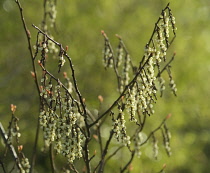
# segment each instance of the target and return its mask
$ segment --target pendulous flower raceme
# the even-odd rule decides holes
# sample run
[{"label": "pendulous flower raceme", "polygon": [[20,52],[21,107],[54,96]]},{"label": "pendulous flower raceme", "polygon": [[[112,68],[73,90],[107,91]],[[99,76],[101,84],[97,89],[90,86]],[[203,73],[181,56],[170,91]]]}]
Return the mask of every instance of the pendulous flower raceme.
[{"label": "pendulous flower raceme", "polygon": [[[132,140],[134,143],[134,150],[137,156],[141,156],[140,148],[142,144],[142,140],[140,135],[144,125],[146,115],[151,115],[155,113],[154,106],[158,99],[157,92],[159,90],[162,97],[165,87],[165,80],[161,74],[167,71],[169,79],[169,85],[175,96],[177,89],[170,70],[172,61],[173,61],[175,54],[172,57],[167,63],[167,52],[176,35],[175,18],[172,14],[171,10],[168,5],[162,12],[156,23],[151,37],[145,47],[144,55],[140,63],[139,67],[135,67],[133,64],[127,49],[124,44],[121,37],[117,35],[119,42],[117,49],[116,56],[113,50],[108,38],[103,30],[102,33],[105,42],[104,55],[103,59],[105,68],[109,67],[113,69],[117,78],[118,86],[118,90],[121,95],[121,99],[116,102],[116,107],[118,104],[118,115],[116,119],[112,114],[112,128],[114,135],[118,142],[124,145],[130,146]],[[129,122],[133,122],[137,125],[137,129],[133,136],[129,137],[129,130],[126,131],[126,126]],[[157,159],[158,153],[158,142],[154,134],[156,131],[149,136],[153,138],[153,146],[154,158]],[[169,138],[166,133],[162,133],[166,150],[169,156],[170,151]],[[159,130],[164,124],[160,124]],[[128,136],[129,140],[126,140]]]},{"label": "pendulous flower raceme", "polygon": [[70,94],[68,89],[64,92],[60,82],[53,86],[52,77],[48,85],[45,85],[47,80],[46,74],[41,80],[43,85],[40,95],[43,101],[42,104],[42,110],[39,117],[41,127],[42,127],[44,134],[45,146],[49,146],[54,142],[55,149],[58,154],[63,154],[68,160],[71,164],[76,158],[82,157],[82,146],[84,142],[85,138],[83,133],[82,133],[81,129],[84,125],[84,120],[80,113],[79,113],[77,105]]},{"label": "pendulous flower raceme", "polygon": [[114,115],[112,113],[112,119],[113,123],[112,128],[113,129],[114,135],[118,142],[121,142],[123,145],[128,146],[130,145],[130,136],[128,136],[126,132],[126,128],[125,124],[126,120],[124,118],[124,114],[120,106],[119,105],[118,111],[119,111],[117,119],[114,119]]}]

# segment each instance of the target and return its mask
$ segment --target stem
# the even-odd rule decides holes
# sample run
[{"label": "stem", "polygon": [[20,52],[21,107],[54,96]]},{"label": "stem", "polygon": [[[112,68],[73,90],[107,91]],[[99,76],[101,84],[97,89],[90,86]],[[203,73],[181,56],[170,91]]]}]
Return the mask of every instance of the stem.
[{"label": "stem", "polygon": [[154,133],[160,129],[161,129],[162,125],[164,124],[167,119],[168,118],[164,118],[160,125],[155,129],[151,132],[150,133],[146,140],[140,144],[140,146],[144,145],[146,142],[147,144],[147,142]]},{"label": "stem", "polygon": [[174,58],[176,54],[175,52],[170,60],[163,68],[157,75],[156,77],[160,77],[161,75],[166,69],[174,59]]},{"label": "stem", "polygon": [[75,168],[74,164],[70,164],[70,166],[71,170],[75,172],[75,173],[79,173],[79,171]]},{"label": "stem", "polygon": [[5,169],[3,161],[2,162],[0,158],[0,164],[2,168],[4,173],[6,173],[6,169]]},{"label": "stem", "polygon": [[12,155],[14,160],[15,160],[16,165],[19,170],[21,170],[22,166],[21,165],[17,154],[12,144],[8,144],[8,137],[4,129],[4,128],[0,122],[0,133],[3,139],[5,144],[9,149]]},{"label": "stem", "polygon": [[34,143],[33,152],[32,156],[31,163],[30,173],[34,172],[33,171],[33,167],[34,169],[36,157],[37,147],[39,136],[39,130],[40,128],[39,119],[38,119],[36,131],[35,142]]},{"label": "stem", "polygon": [[52,173],[53,173],[57,172],[54,170],[56,170],[54,160],[53,146],[53,144],[50,144],[50,148],[49,152],[50,156],[50,160]]},{"label": "stem", "polygon": [[125,171],[132,161],[134,159],[135,151],[132,151],[130,160],[128,162],[120,172],[121,173],[123,173]]},{"label": "stem", "polygon": [[40,91],[38,82],[37,77],[36,67],[34,61],[33,57],[33,53],[31,43],[31,37],[30,32],[27,27],[24,17],[23,12],[23,8],[22,8],[20,3],[19,0],[14,1],[16,2],[19,8],[20,13],[22,22],[24,29],[27,39],[28,43],[28,47],[30,54],[30,55],[32,62],[32,66],[34,74],[34,79],[38,93],[39,96]]},{"label": "stem", "polygon": [[[24,29],[25,33],[27,38],[28,46],[29,51],[32,62],[32,67],[34,75],[34,80],[37,90],[40,102],[41,102],[41,98],[39,92],[40,94],[40,90],[37,77],[36,67],[34,62],[34,58],[31,44],[31,37],[30,32],[27,27],[24,17],[23,10],[23,8],[22,8],[20,3],[19,0],[15,0],[16,4],[17,3],[20,13],[21,19]],[[30,171],[32,173],[33,171],[33,167],[34,169],[36,155],[38,139],[39,137],[39,122],[37,125],[36,135],[34,145],[33,153],[31,162],[31,166]]]},{"label": "stem", "polygon": [[117,153],[119,151],[125,146],[123,145],[121,146],[114,151],[111,155],[109,155],[105,161],[104,166],[108,161],[110,158],[111,160],[111,157],[115,156]]},{"label": "stem", "polygon": [[109,139],[107,140],[105,148],[104,148],[101,160],[97,166],[96,165],[95,171],[98,167],[99,165],[100,167],[98,173],[103,173],[104,165],[105,162],[104,161],[106,155],[108,151],[108,148],[114,133],[112,130],[110,133]]}]

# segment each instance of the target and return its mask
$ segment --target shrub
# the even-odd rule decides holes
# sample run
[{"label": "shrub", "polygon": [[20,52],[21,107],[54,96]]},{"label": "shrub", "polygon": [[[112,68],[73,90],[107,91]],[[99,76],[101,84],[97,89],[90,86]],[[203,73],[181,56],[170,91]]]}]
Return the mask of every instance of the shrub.
[{"label": "shrub", "polygon": [[[31,74],[35,82],[39,98],[39,112],[36,137],[32,159],[29,161],[23,153],[23,146],[19,141],[20,134],[18,124],[18,118],[15,116],[16,106],[12,104],[11,107],[12,117],[6,132],[0,123],[1,135],[4,141],[5,147],[5,151],[1,159],[2,171],[7,172],[6,163],[9,151],[15,163],[10,172],[17,170],[21,172],[33,172],[36,167],[35,161],[39,156],[37,149],[38,140],[40,137],[40,130],[43,135],[44,147],[44,153],[50,153],[51,167],[51,172],[66,172],[70,171],[77,172],[104,172],[110,160],[118,154],[121,150],[125,150],[125,157],[120,166],[117,163],[115,169],[120,172],[131,171],[131,164],[135,156],[140,158],[141,154],[141,147],[151,140],[153,148],[153,155],[157,160],[159,148],[156,132],[161,131],[163,142],[167,155],[171,156],[170,139],[170,133],[166,123],[171,114],[167,115],[158,126],[145,136],[144,129],[148,117],[153,118],[155,104],[159,98],[158,91],[162,97],[165,86],[165,80],[162,74],[164,73],[168,74],[169,82],[169,86],[175,96],[177,90],[171,72],[171,64],[174,59],[175,52],[168,61],[167,52],[176,37],[175,17],[172,14],[169,4],[163,9],[155,25],[151,36],[145,46],[145,51],[141,60],[137,66],[133,64],[130,54],[123,41],[120,35],[115,35],[119,42],[115,53],[109,40],[105,32],[101,31],[104,40],[103,63],[106,70],[113,69],[113,73],[116,77],[118,96],[108,109],[103,112],[94,113],[86,105],[85,99],[80,91],[75,73],[73,62],[68,52],[68,46],[65,47],[54,39],[51,33],[51,29],[55,29],[56,9],[56,1],[52,0],[48,1],[44,0],[44,13],[43,20],[40,28],[34,25],[33,26],[37,32],[35,45],[31,44],[31,35],[24,18],[24,12],[19,0],[15,0],[19,9],[24,31],[25,31],[32,63],[32,69]],[[99,95],[98,98],[101,107],[103,107],[103,96]],[[57,71],[51,69],[52,65],[57,63]],[[116,146],[114,151],[109,150],[111,146]],[[106,133],[107,138],[103,137]],[[66,159],[59,157],[60,155]]]}]

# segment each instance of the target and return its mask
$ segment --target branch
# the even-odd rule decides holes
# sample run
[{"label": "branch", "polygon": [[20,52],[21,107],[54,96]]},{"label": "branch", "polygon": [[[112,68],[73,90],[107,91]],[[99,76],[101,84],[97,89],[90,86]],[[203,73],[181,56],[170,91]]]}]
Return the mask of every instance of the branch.
[{"label": "branch", "polygon": [[170,114],[166,116],[167,117],[163,119],[163,120],[158,127],[151,132],[150,133],[146,140],[140,144],[140,146],[144,145],[146,142],[147,144],[147,142],[154,133],[160,129],[161,129],[162,125],[166,122],[165,121],[172,115]]},{"label": "branch", "polygon": [[32,62],[32,66],[34,74],[34,79],[38,93],[39,96],[40,91],[38,82],[37,77],[36,67],[34,61],[33,56],[34,58],[31,44],[31,37],[29,29],[28,29],[25,21],[23,12],[23,8],[22,8],[20,3],[19,0],[15,0],[16,4],[17,3],[20,13],[22,22],[24,29],[27,39],[28,43],[28,47],[30,54]]},{"label": "branch", "polygon": [[131,157],[127,164],[125,165],[123,169],[122,168],[120,172],[123,173],[125,171],[132,161],[134,159],[135,151],[132,151]]},{"label": "branch", "polygon": [[111,155],[109,155],[105,161],[104,165],[109,161],[107,160],[112,159],[110,158],[117,154],[118,150],[119,152],[120,150],[121,149],[125,146],[123,145],[121,146],[114,151]]},{"label": "branch", "polygon": [[98,173],[102,173],[104,168],[104,160],[107,153],[108,152],[108,148],[114,133],[112,129],[112,131],[110,133],[109,139],[107,140],[105,148],[104,148],[101,160],[97,166],[96,167],[94,171],[98,168],[99,165],[100,167]]},{"label": "branch", "polygon": [[79,171],[75,168],[74,164],[70,164],[70,165],[71,171],[72,169],[75,173],[79,173]]},{"label": "branch", "polygon": [[5,131],[3,126],[2,125],[0,121],[0,133],[6,146],[8,147],[12,155],[18,169],[21,170],[22,167],[20,163],[19,159],[15,150],[12,144],[8,144],[8,137]]},{"label": "branch", "polygon": [[[15,0],[15,1],[17,4],[19,9],[22,22],[27,39],[28,43],[28,48],[29,50],[32,63],[33,72],[32,73],[35,83],[39,98],[39,99],[41,103],[41,98],[39,93],[40,93],[39,83],[38,83],[36,67],[34,62],[34,58],[31,44],[31,37],[29,29],[28,29],[25,21],[23,12],[23,8],[22,8],[20,3],[19,0]],[[36,135],[34,145],[33,153],[31,161],[31,166],[30,171],[31,173],[33,172],[33,168],[35,164],[35,160],[36,156],[37,146],[39,135],[39,122],[38,120]]]},{"label": "branch", "polygon": [[55,173],[56,171],[55,163],[54,161],[55,159],[54,158],[53,147],[51,142],[50,147],[49,153],[50,157],[50,160],[52,173]]},{"label": "branch", "polygon": [[33,171],[34,165],[35,167],[36,154],[37,150],[37,146],[39,137],[39,132],[40,128],[39,117],[38,120],[36,130],[35,143],[34,142],[33,152],[32,156],[31,163],[30,173],[34,172]]},{"label": "branch", "polygon": [[174,58],[176,54],[175,52],[170,60],[163,68],[157,75],[156,77],[160,77],[161,75],[167,68],[174,59]]}]

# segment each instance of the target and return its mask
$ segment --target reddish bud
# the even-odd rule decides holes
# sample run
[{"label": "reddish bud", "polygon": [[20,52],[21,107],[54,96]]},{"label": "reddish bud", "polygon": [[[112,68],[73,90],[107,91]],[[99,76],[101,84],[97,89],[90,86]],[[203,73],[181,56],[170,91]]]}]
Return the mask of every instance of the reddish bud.
[{"label": "reddish bud", "polygon": [[64,78],[67,78],[67,74],[68,73],[64,72],[63,73]]},{"label": "reddish bud", "polygon": [[29,30],[27,28],[27,34],[30,39],[31,37],[31,35]]},{"label": "reddish bud", "polygon": [[68,46],[66,46],[65,49],[66,53],[68,50]]},{"label": "reddish bud", "polygon": [[121,36],[120,36],[117,34],[114,35],[121,40],[122,39]]},{"label": "reddish bud", "polygon": [[14,115],[15,112],[17,107],[16,106],[16,105],[11,104],[11,110]]},{"label": "reddish bud", "polygon": [[133,170],[133,165],[131,163],[128,168],[130,172],[131,171]]},{"label": "reddish bud", "polygon": [[50,95],[53,93],[51,91],[46,89],[46,90],[49,96]]},{"label": "reddish bud", "polygon": [[166,167],[166,163],[164,164],[163,165],[163,169],[167,168]]},{"label": "reddish bud", "polygon": [[169,119],[170,118],[172,114],[171,113],[167,115],[166,118],[167,119]]},{"label": "reddish bud", "polygon": [[31,71],[31,74],[34,79],[35,79],[35,73]]},{"label": "reddish bud", "polygon": [[103,102],[103,98],[100,94],[98,97],[98,98],[101,104]]},{"label": "reddish bud", "polygon": [[94,134],[93,137],[95,140],[98,140],[98,136]]},{"label": "reddish bud", "polygon": [[40,86],[40,91],[44,90],[43,89],[43,86]]},{"label": "reddish bud", "polygon": [[105,32],[103,31],[105,30],[101,30],[101,34],[105,37],[107,37]]},{"label": "reddish bud", "polygon": [[23,145],[19,145],[21,146],[18,146],[18,152],[21,152],[23,148]]}]

